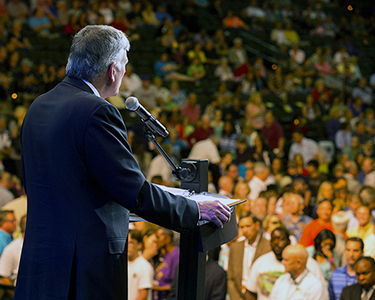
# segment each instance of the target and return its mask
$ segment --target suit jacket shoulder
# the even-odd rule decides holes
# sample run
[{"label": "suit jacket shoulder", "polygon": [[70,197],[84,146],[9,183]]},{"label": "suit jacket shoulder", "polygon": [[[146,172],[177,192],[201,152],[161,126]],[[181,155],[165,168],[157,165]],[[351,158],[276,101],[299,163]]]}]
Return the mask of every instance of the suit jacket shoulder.
[{"label": "suit jacket shoulder", "polygon": [[[361,300],[362,287],[358,283],[350,286],[346,286],[343,290],[340,297],[340,300]],[[374,293],[370,299],[374,299],[375,296]]]},{"label": "suit jacket shoulder", "polygon": [[266,239],[262,237],[262,234],[259,241],[255,253],[254,258],[252,262],[253,265],[254,261],[262,255],[267,253],[271,251],[272,250],[270,244],[270,242]]}]

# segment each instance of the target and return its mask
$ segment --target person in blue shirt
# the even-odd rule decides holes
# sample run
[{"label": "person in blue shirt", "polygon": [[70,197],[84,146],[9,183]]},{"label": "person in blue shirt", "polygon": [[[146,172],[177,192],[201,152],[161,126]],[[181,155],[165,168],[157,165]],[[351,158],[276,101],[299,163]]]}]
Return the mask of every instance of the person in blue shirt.
[{"label": "person in blue shirt", "polygon": [[13,211],[9,210],[4,210],[0,211],[0,256],[6,246],[13,240],[12,233],[16,230],[17,222]]},{"label": "person in blue shirt", "polygon": [[361,238],[355,237],[350,237],[346,242],[345,253],[345,257],[348,263],[344,266],[336,269],[332,272],[328,287],[329,295],[330,300],[339,300],[341,294],[344,287],[357,283],[356,273],[354,268],[356,260],[363,255],[364,244]]},{"label": "person in blue shirt", "polygon": [[195,77],[189,76],[176,72],[179,68],[179,67],[175,62],[171,61],[168,60],[168,54],[166,53],[162,53],[159,59],[155,62],[154,67],[153,65],[155,75],[161,77],[165,80],[168,81],[172,80],[183,81],[195,81]]}]

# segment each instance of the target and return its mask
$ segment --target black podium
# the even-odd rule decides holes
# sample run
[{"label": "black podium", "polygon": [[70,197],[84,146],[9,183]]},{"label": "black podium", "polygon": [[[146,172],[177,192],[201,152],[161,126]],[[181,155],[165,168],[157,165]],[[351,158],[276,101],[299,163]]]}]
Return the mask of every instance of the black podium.
[{"label": "black podium", "polygon": [[[235,210],[234,205],[231,209],[231,217],[229,222],[225,224],[221,230],[214,224],[210,222],[205,222],[199,225],[193,230],[182,232],[180,235],[180,249],[179,268],[178,291],[178,300],[204,300],[205,293],[206,252],[232,240],[237,236],[237,228]],[[193,171],[191,176],[187,176],[185,179],[181,179],[181,188],[193,191],[196,193],[207,192],[208,188],[208,161],[204,160],[182,159],[181,168],[185,168]],[[135,215],[131,214],[130,218],[130,222],[147,221]]]},{"label": "black podium", "polygon": [[[229,222],[225,224],[223,228],[219,229],[215,224],[208,222],[199,225],[193,230],[182,232],[180,236],[180,249],[179,270],[178,293],[178,300],[204,300],[206,257],[206,252],[232,240],[237,236],[237,228],[235,210],[234,205],[231,209],[231,217]],[[176,178],[181,180],[181,188],[200,193],[208,191],[208,160],[183,159],[180,167],[177,167],[160,145],[155,138],[155,134],[165,137],[169,134],[165,127],[143,108],[139,104],[137,99],[133,97],[129,97],[125,103],[128,110],[136,112],[147,127],[146,134],[148,139],[171,166],[172,172]],[[137,216],[131,214],[130,218],[130,222],[141,221],[145,221]]]},{"label": "black podium", "polygon": [[[179,270],[178,293],[178,300],[203,300],[205,295],[205,280],[206,258],[206,252],[232,240],[237,236],[237,227],[234,207],[233,206],[230,221],[224,225],[223,229],[219,229],[214,223],[208,223],[197,226],[194,230],[185,233],[181,233],[180,238],[180,251]],[[208,190],[208,160],[199,160],[183,159],[180,167],[191,169],[195,169],[195,176],[186,178],[181,180],[181,188],[195,191],[197,194]]]}]

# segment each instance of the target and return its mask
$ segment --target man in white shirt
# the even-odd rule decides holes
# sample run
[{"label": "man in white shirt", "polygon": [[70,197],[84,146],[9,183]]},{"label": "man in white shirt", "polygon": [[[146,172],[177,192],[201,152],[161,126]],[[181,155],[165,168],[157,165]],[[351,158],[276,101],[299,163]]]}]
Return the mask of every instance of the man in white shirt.
[{"label": "man in white shirt", "polygon": [[18,273],[19,265],[23,243],[26,224],[26,214],[20,220],[21,235],[16,239],[6,246],[3,251],[0,258],[0,283],[5,284],[11,285],[12,284],[16,285],[16,281]]},{"label": "man in white shirt", "polygon": [[[245,300],[269,300],[269,295],[276,281],[281,275],[285,274],[285,268],[281,261],[282,261],[282,253],[285,248],[290,245],[289,231],[284,227],[277,227],[271,234],[271,240],[270,240],[272,251],[265,254],[255,261],[250,271],[249,277],[246,283],[246,289]],[[323,283],[325,280],[318,264],[314,259],[309,257],[307,261],[307,267],[312,274],[313,274]]]},{"label": "man in white shirt", "polygon": [[246,290],[245,283],[246,283],[250,268],[257,258],[271,250],[270,242],[262,237],[261,224],[259,219],[249,212],[247,211],[240,215],[239,224],[239,229],[245,238],[240,241],[231,243],[229,252],[228,275],[228,292],[231,299],[239,300],[244,299],[244,294]]},{"label": "man in white shirt", "polygon": [[264,163],[258,162],[254,164],[253,173],[254,174],[252,178],[249,182],[248,184],[250,189],[250,192],[248,197],[253,201],[259,197],[260,192],[265,191],[267,188],[265,181],[270,173],[270,170]]},{"label": "man in white shirt", "polygon": [[318,159],[319,152],[319,148],[318,143],[311,139],[305,138],[302,132],[302,131],[297,129],[293,133],[293,142],[290,148],[289,155],[289,160],[293,160],[296,154],[300,154],[302,156],[305,166],[307,167],[308,162],[313,159]]},{"label": "man in white shirt", "polygon": [[138,255],[141,248],[142,239],[142,235],[140,231],[136,230],[130,230],[128,237],[128,300],[151,300],[152,292],[153,280],[154,272],[152,266],[142,255]]},{"label": "man in white shirt", "polygon": [[213,135],[212,134],[209,138],[195,143],[190,152],[188,158],[191,159],[208,159],[209,163],[215,164],[219,164],[221,159],[220,156],[217,146],[219,141],[219,139]]},{"label": "man in white shirt", "polygon": [[308,256],[306,249],[298,243],[297,245],[289,246],[285,248],[282,254],[282,262],[287,273],[278,278],[270,294],[269,299],[274,300],[328,300],[328,292],[326,286],[314,275],[306,267]]}]

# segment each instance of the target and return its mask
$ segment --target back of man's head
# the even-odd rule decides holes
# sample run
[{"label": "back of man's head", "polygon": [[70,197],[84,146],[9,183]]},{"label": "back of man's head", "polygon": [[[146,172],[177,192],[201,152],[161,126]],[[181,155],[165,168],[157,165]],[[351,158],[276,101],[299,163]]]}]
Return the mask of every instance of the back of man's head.
[{"label": "back of man's head", "polygon": [[116,62],[116,67],[120,67],[120,62],[125,51],[130,50],[130,44],[125,34],[121,31],[110,26],[100,25],[88,25],[82,29],[74,36],[70,50],[68,61],[66,68],[66,74],[69,76],[80,79],[90,81],[98,77],[108,70],[109,66],[114,62]]},{"label": "back of man's head", "polygon": [[267,177],[268,176],[268,172],[267,171],[269,170],[267,166],[264,163],[260,162],[256,162],[253,168],[254,176],[256,176],[262,180],[264,181]]},{"label": "back of man's head", "polygon": [[341,232],[344,232],[347,228],[347,226],[349,221],[349,217],[347,213],[343,211],[339,211],[332,214],[331,219],[333,226],[335,229]]}]

